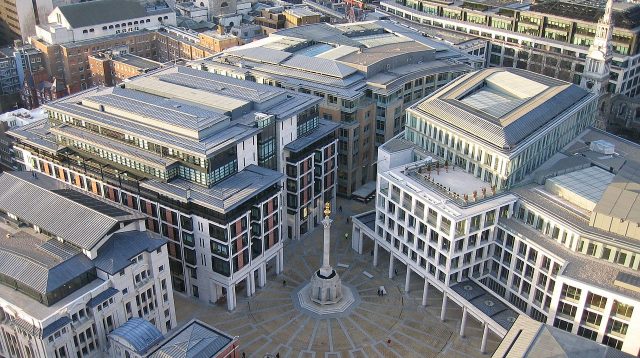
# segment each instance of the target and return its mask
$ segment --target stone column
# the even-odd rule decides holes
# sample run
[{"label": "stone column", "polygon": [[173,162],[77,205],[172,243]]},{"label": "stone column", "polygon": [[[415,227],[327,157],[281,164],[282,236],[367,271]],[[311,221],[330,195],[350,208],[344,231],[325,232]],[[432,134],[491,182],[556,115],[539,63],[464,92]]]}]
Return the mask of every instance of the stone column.
[{"label": "stone column", "polygon": [[280,274],[280,268],[281,264],[280,261],[280,257],[279,252],[275,254],[276,262],[275,274],[278,275]]},{"label": "stone column", "polygon": [[460,331],[459,333],[460,337],[464,337],[465,335],[465,331],[467,316],[467,310],[465,306],[463,306],[463,310],[461,322]]},{"label": "stone column", "polygon": [[251,297],[252,295],[252,275],[253,274],[249,273],[245,280],[246,292],[247,297]]},{"label": "stone column", "polygon": [[489,330],[488,324],[485,323],[484,326],[483,334],[482,339],[481,346],[480,350],[482,354],[486,353],[486,347]]},{"label": "stone column", "polygon": [[229,311],[233,311],[235,309],[236,305],[235,284],[231,284],[231,285],[227,287],[227,303],[228,309]]},{"label": "stone column", "polygon": [[378,263],[378,250],[379,246],[377,240],[374,239],[374,249],[373,262],[373,266],[376,267]]},{"label": "stone column", "polygon": [[285,249],[281,248],[278,253],[279,260],[280,264],[280,268],[279,273],[280,274],[284,271],[284,267],[283,252],[283,250]]},{"label": "stone column", "polygon": [[332,268],[330,264],[330,230],[332,222],[329,216],[330,215],[330,211],[328,203],[324,210],[325,217],[322,223],[324,228],[323,243],[323,256],[322,265],[320,269],[320,274],[325,277],[329,277],[332,272]]},{"label": "stone column", "polygon": [[441,311],[441,315],[440,317],[441,321],[445,321],[446,312],[447,304],[447,296],[446,291],[443,291],[443,298]]},{"label": "stone column", "polygon": [[393,278],[394,270],[394,257],[392,252],[390,250],[389,255],[390,255],[389,270],[389,274],[388,272],[389,279],[391,279]]},{"label": "stone column", "polygon": [[429,285],[428,281],[425,277],[424,282],[424,286],[422,300],[422,306],[426,306],[427,304],[428,293]]},{"label": "stone column", "polygon": [[265,286],[266,282],[266,263],[262,263],[259,267],[258,272],[258,287],[262,288]]},{"label": "stone column", "polygon": [[405,286],[404,290],[407,294],[409,292],[410,288],[411,269],[410,268],[408,262],[406,265],[406,271]]}]

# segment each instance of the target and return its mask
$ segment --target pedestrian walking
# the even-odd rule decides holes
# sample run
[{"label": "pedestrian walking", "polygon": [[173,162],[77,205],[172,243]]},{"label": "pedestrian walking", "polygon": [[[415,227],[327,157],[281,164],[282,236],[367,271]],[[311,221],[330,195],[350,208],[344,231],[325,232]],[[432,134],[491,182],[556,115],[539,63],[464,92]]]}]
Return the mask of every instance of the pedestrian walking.
[{"label": "pedestrian walking", "polygon": [[287,285],[287,284],[286,280],[283,280],[283,287],[286,287]]},{"label": "pedestrian walking", "polygon": [[388,339],[387,342],[390,347],[391,345],[391,339]]},{"label": "pedestrian walking", "polygon": [[242,352],[242,358],[246,358],[245,352]]},{"label": "pedestrian walking", "polygon": [[372,249],[370,253],[371,256],[374,256],[374,250]]},{"label": "pedestrian walking", "polygon": [[348,233],[345,233],[345,240],[348,240],[348,235],[349,237]]},{"label": "pedestrian walking", "polygon": [[394,269],[394,273],[396,277],[398,274],[398,270],[396,269]]},{"label": "pedestrian walking", "polygon": [[339,212],[342,212],[342,206],[339,206]]}]

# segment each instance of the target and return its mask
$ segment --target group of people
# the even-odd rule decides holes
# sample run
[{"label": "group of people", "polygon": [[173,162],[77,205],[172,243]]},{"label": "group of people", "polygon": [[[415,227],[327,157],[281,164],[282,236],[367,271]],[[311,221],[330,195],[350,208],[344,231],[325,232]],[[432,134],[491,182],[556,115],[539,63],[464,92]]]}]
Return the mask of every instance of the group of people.
[{"label": "group of people", "polygon": [[377,292],[378,296],[384,296],[385,292],[383,288],[378,288]]}]

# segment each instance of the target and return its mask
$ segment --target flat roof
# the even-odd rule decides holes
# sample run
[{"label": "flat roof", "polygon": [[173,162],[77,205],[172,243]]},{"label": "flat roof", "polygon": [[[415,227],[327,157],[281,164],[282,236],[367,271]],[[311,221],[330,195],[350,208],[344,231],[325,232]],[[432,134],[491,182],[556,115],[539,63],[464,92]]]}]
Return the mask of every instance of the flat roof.
[{"label": "flat roof", "polygon": [[559,187],[564,191],[568,191],[587,200],[595,205],[599,202],[607,188],[613,179],[615,175],[600,168],[594,166],[554,177],[547,179],[547,181]]},{"label": "flat roof", "polygon": [[471,280],[466,280],[451,286],[451,289],[461,296],[472,305],[488,316],[498,324],[507,330],[509,330],[516,320],[519,315],[519,313],[508,307],[482,286]]},{"label": "flat roof", "polygon": [[[438,174],[433,161],[430,175],[426,164],[432,158],[430,157],[425,160],[393,168],[381,174],[386,179],[412,194],[415,198],[419,198],[438,208],[454,218],[471,216],[515,201],[516,197],[510,193],[500,192],[493,194],[489,184],[459,169],[455,170],[450,166],[448,174],[442,164],[440,168],[440,174]],[[482,193],[482,188],[486,189],[486,197]],[[473,197],[473,191],[477,192],[476,200]],[[467,201],[464,200],[464,194],[467,194]]]},{"label": "flat roof", "polygon": [[553,122],[564,113],[576,107],[586,100],[593,98],[587,91],[573,84],[520,69],[510,68],[490,68],[471,73],[460,77],[438,91],[415,104],[409,110],[470,136],[501,151],[512,150],[526,139]]},{"label": "flat roof", "polygon": [[137,68],[146,70],[160,67],[163,65],[159,62],[154,61],[138,56],[126,53],[127,54],[120,54],[114,57],[113,60],[119,62],[136,67]]}]

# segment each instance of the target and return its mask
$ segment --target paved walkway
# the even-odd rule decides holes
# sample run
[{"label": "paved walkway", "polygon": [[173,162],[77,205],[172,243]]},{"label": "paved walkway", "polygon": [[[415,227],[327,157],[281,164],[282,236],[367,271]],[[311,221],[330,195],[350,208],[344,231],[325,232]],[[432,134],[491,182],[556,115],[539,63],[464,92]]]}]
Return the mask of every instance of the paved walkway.
[{"label": "paved walkway", "polygon": [[[328,319],[315,319],[295,308],[290,296],[294,289],[307,280],[320,265],[321,255],[322,230],[320,226],[309,236],[300,241],[290,241],[285,247],[285,272],[277,278],[270,268],[267,285],[250,298],[243,297],[243,293],[238,291],[238,308],[229,314],[223,306],[210,305],[176,294],[175,299],[178,318],[180,324],[196,317],[230,334],[240,336],[241,350],[249,357],[262,357],[266,354],[279,352],[281,357],[417,357],[480,357],[479,347],[481,342],[482,328],[478,322],[468,319],[465,339],[458,336],[462,310],[450,301],[447,311],[447,319],[444,323],[439,320],[442,295],[431,288],[427,308],[421,306],[423,280],[416,275],[412,276],[411,289],[408,294],[403,293],[405,268],[398,265],[398,277],[393,280],[387,279],[388,269],[388,256],[381,251],[380,266],[373,268],[371,255],[359,255],[350,249],[350,240],[344,239],[344,233],[351,231],[351,225],[346,223],[346,216],[372,209],[373,202],[366,206],[357,202],[339,200],[338,206],[343,205],[343,212],[334,209],[334,224],[332,228],[332,247],[331,260],[343,281],[356,288],[361,298],[361,303],[348,316]],[[489,353],[493,352],[499,343],[498,337],[491,335],[488,344]],[[389,294],[379,298],[377,292],[378,286],[384,286]],[[338,268],[337,263],[350,266]],[[365,271],[371,274],[373,278],[365,276]],[[283,286],[283,279],[288,283]],[[365,247],[365,252],[371,251]]]}]

